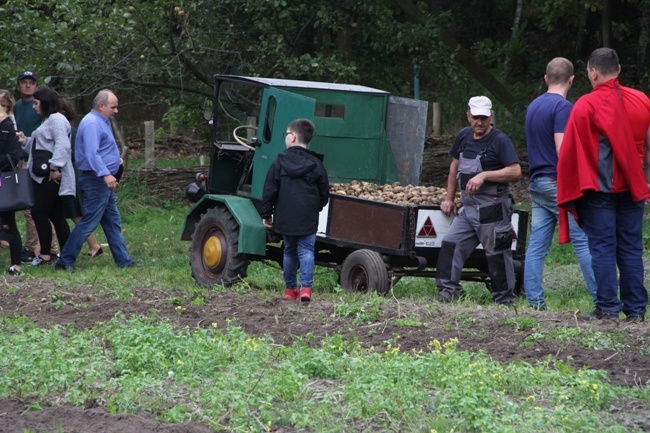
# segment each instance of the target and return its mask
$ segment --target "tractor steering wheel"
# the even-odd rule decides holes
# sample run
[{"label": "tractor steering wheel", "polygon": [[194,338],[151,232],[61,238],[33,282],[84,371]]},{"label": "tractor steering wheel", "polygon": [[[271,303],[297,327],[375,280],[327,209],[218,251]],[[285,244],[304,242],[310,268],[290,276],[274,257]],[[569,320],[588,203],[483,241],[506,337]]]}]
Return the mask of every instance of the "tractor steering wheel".
[{"label": "tractor steering wheel", "polygon": [[255,125],[242,125],[237,127],[233,131],[233,136],[236,142],[245,147],[249,149],[254,151],[256,149],[253,145],[255,141],[251,139],[238,135],[239,130],[248,129],[252,130],[256,133],[258,129]]}]

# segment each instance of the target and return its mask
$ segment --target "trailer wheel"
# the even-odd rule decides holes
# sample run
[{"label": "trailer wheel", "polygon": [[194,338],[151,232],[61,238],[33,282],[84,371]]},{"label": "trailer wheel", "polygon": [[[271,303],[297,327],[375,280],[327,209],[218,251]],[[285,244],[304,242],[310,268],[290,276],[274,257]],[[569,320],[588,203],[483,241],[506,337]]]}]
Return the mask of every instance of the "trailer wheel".
[{"label": "trailer wheel", "polygon": [[388,292],[390,288],[390,282],[386,266],[380,255],[374,251],[365,249],[353,251],[345,260],[340,273],[340,279],[342,287],[349,293],[375,291],[380,294],[384,294]]},{"label": "trailer wheel", "polygon": [[210,287],[216,284],[220,284],[226,287],[238,282],[246,276],[247,268],[249,261],[246,255],[238,252],[239,226],[228,210],[222,207],[214,207],[203,214],[196,227],[192,236],[191,257],[192,276],[199,285],[206,287]]}]

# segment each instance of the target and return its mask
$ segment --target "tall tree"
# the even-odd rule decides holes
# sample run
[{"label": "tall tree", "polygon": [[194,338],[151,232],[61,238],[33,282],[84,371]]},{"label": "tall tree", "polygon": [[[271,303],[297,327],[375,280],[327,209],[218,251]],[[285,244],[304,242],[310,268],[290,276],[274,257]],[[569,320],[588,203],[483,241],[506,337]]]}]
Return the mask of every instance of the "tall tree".
[{"label": "tall tree", "polygon": [[[505,106],[516,111],[531,80],[538,81],[540,66],[557,54],[574,59],[584,58],[585,52],[600,44],[600,14],[603,0],[535,0],[521,3],[521,26],[513,25],[517,2],[469,0],[461,5],[452,0],[387,0],[332,2],[328,0],[270,0],[255,2],[244,0],[195,0],[189,2],[134,0],[0,0],[0,11],[4,17],[0,35],[3,44],[0,79],[13,84],[20,69],[34,69],[39,75],[50,77],[49,84],[69,97],[89,95],[102,87],[111,87],[144,102],[150,101],[156,88],[156,100],[167,97],[171,106],[211,96],[213,75],[226,73],[359,83],[406,95],[413,89],[413,62],[416,58],[421,66],[423,96],[464,93],[480,84]],[[649,0],[618,0],[612,10],[612,35],[614,47],[621,47],[622,59],[644,69],[646,38],[641,30],[648,27],[647,11],[645,21],[638,19]],[[572,52],[572,40],[580,39],[579,52]]]}]

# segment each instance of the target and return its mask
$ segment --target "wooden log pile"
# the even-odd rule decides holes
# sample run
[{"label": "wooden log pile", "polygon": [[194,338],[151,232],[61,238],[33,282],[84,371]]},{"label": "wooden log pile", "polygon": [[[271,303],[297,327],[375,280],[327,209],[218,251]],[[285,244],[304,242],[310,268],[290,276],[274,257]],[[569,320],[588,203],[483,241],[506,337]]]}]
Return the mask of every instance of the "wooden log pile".
[{"label": "wooden log pile", "polygon": [[187,186],[195,180],[195,174],[200,172],[207,173],[208,167],[200,166],[195,167],[143,169],[129,170],[125,170],[124,177],[121,182],[136,182],[144,184],[149,194],[164,200],[177,200],[185,198],[185,190]]},{"label": "wooden log pile", "polygon": [[[208,155],[210,150],[210,143],[183,136],[165,134],[162,138],[156,138],[154,147],[156,157],[179,157],[197,155]],[[140,156],[144,155],[145,147],[145,138],[138,138],[128,142],[129,153],[133,156]]]}]

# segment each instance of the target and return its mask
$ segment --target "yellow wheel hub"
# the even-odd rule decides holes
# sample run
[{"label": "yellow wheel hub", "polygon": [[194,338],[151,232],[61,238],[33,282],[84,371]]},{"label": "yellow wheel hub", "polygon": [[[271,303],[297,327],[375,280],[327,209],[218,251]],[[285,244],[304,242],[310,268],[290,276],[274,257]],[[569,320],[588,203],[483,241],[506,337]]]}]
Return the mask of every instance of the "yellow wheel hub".
[{"label": "yellow wheel hub", "polygon": [[208,238],[204,245],[203,252],[203,257],[204,261],[210,268],[214,268],[221,262],[223,253],[222,246],[221,242],[217,236],[212,236]]}]

